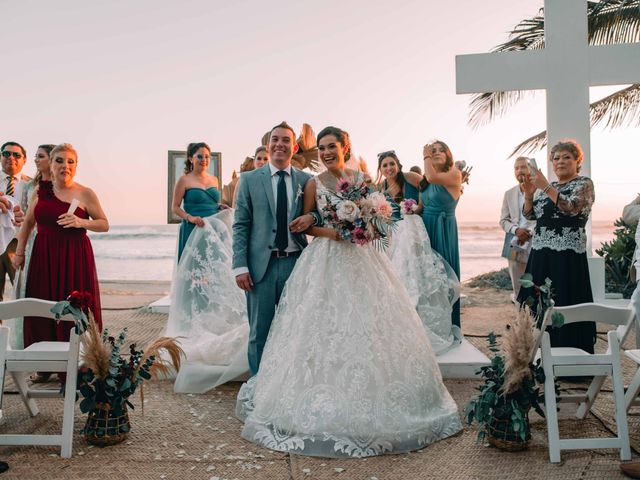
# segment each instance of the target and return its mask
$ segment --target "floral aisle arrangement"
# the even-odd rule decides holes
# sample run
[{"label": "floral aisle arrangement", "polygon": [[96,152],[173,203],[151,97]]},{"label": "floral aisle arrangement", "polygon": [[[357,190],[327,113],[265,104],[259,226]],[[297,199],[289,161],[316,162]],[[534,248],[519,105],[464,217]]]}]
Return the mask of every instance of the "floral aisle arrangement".
[{"label": "floral aisle arrangement", "polygon": [[387,248],[389,243],[389,236],[394,224],[397,220],[393,218],[394,209],[384,194],[376,191],[365,181],[352,181],[343,178],[338,181],[335,194],[326,193],[319,195],[318,208],[326,225],[331,227],[338,231],[342,239],[358,245],[373,243],[376,247]]},{"label": "floral aisle arrangement", "polygon": [[[479,368],[484,383],[478,387],[479,393],[468,402],[465,409],[465,416],[468,424],[478,423],[478,441],[488,440],[489,444],[508,451],[516,451],[526,449],[530,438],[530,430],[528,414],[532,408],[543,417],[544,413],[541,406],[544,402],[544,394],[540,390],[540,385],[544,384],[545,377],[540,359],[531,364],[532,356],[540,330],[542,319],[547,308],[553,305],[551,298],[551,281],[547,279],[544,285],[539,287],[532,284],[539,309],[535,316],[527,305],[520,309],[515,320],[503,335],[501,349],[498,346],[497,337],[492,331],[488,339],[490,351],[494,353],[490,365]],[[564,319],[561,314],[554,312],[552,326],[557,327],[562,325]],[[523,285],[530,283],[529,279],[525,277]]]},{"label": "floral aisle arrangement", "polygon": [[[129,398],[143,382],[158,374],[167,374],[173,369],[178,370],[183,352],[174,338],[161,337],[152,342],[144,351],[131,344],[127,351],[124,347],[127,331],[126,326],[117,337],[111,336],[107,328],[100,332],[88,307],[88,295],[73,291],[66,301],[58,302],[51,310],[58,317],[70,312],[76,320],[76,328],[85,326],[81,338],[81,365],[78,375],[78,390],[83,398],[80,403],[80,408],[83,413],[88,413],[88,419],[83,431],[88,442],[103,446],[118,443],[125,439],[130,429],[127,407],[134,408]],[[166,353],[165,359],[160,355]]]},{"label": "floral aisle arrangement", "polygon": [[497,337],[493,332],[488,336],[489,350],[494,353],[489,366],[481,367],[480,373],[484,382],[478,389],[480,393],[471,399],[465,407],[465,416],[469,425],[475,421],[478,425],[478,442],[486,440],[491,444],[506,450],[514,451],[526,449],[530,438],[528,413],[531,408],[544,417],[541,405],[544,401],[544,396],[537,383],[544,383],[544,374],[539,361],[535,365],[530,363],[530,352],[534,345],[534,332],[535,320],[526,306],[518,314],[514,323],[503,336],[502,351],[498,348]]}]

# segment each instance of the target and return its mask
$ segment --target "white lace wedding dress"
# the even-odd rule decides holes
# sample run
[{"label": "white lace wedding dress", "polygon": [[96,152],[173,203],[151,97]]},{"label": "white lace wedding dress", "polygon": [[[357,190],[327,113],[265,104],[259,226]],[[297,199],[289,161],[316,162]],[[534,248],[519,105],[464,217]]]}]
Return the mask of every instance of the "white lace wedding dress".
[{"label": "white lace wedding dress", "polygon": [[202,393],[248,372],[247,351],[248,325],[245,295],[237,286],[231,269],[233,210],[227,209],[205,219],[205,227],[194,229],[185,246],[181,259],[174,273],[169,317],[165,336],[179,336],[185,355],[173,389],[179,393]]},{"label": "white lace wedding dress", "polygon": [[409,214],[397,223],[391,238],[388,254],[394,269],[404,285],[415,308],[428,334],[434,351],[437,355],[460,343],[462,336],[459,328],[451,323],[452,306],[459,298],[459,280],[454,271],[440,255],[432,249],[429,237],[420,215]]},{"label": "white lace wedding dress", "polygon": [[[245,439],[274,450],[329,457],[362,457],[415,450],[458,432],[461,425],[456,405],[445,387],[426,331],[406,291],[385,254],[377,251],[371,245],[359,246],[347,242],[316,238],[300,257],[287,283],[273,321],[258,374],[241,387],[235,412],[245,423],[241,434]],[[325,189],[316,178],[319,193]]]}]

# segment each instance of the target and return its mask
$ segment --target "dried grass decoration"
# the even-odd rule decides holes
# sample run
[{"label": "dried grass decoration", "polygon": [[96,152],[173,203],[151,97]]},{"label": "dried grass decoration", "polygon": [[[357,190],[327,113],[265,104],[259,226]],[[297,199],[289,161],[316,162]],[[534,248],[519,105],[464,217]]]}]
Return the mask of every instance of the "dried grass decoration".
[{"label": "dried grass decoration", "polygon": [[[130,344],[128,354],[122,353],[127,331],[126,326],[117,338],[110,336],[106,327],[101,334],[82,294],[74,291],[66,301],[57,303],[51,310],[59,316],[69,313],[76,317],[76,325],[81,327],[81,366],[78,373],[78,389],[83,398],[80,403],[81,412],[89,414],[83,433],[89,443],[104,446],[121,442],[125,439],[130,429],[127,407],[135,408],[128,399],[140,385],[143,414],[144,406],[142,382],[160,374],[166,375],[173,370],[179,370],[182,350],[174,338],[160,337],[144,350],[137,350],[135,344]],[[88,320],[86,330],[82,329],[86,318]],[[162,353],[166,353],[163,359]]]},{"label": "dried grass decoration", "polygon": [[539,360],[535,365],[530,363],[531,355],[537,337],[536,322],[528,306],[518,312],[515,320],[505,333],[502,340],[502,352],[498,349],[496,336],[493,332],[489,334],[489,349],[495,354],[489,366],[481,367],[480,373],[485,382],[478,388],[480,393],[471,399],[465,407],[465,416],[468,423],[478,422],[478,441],[482,442],[486,438],[490,444],[507,451],[514,451],[526,449],[531,435],[528,417],[528,413],[531,408],[544,417],[541,406],[545,399],[536,383],[544,384],[544,374]]}]

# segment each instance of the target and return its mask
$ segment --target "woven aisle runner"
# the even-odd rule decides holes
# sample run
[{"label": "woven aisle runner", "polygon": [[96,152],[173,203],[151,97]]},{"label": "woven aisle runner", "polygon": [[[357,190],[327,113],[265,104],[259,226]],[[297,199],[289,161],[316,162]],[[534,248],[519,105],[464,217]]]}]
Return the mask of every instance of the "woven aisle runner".
[{"label": "woven aisle runner", "polygon": [[[39,478],[97,480],[120,479],[241,479],[403,479],[525,479],[542,478],[566,480],[576,478],[587,479],[624,478],[618,468],[618,454],[612,451],[584,451],[563,453],[563,464],[553,465],[548,462],[546,428],[543,418],[532,416],[532,440],[528,452],[507,453],[477,444],[475,429],[467,428],[460,434],[414,453],[361,459],[340,460],[297,456],[273,452],[245,441],[240,436],[241,425],[233,415],[238,383],[226,385],[204,395],[174,395],[171,381],[149,382],[145,388],[145,415],[140,414],[140,397],[131,398],[137,409],[130,412],[132,431],[127,442],[112,447],[100,448],[87,445],[80,432],[86,417],[77,407],[74,440],[74,456],[70,459],[60,459],[55,447],[0,447],[0,459],[9,461],[11,468],[2,478],[27,480]],[[49,433],[60,429],[61,400],[40,400],[41,414],[31,419],[16,395],[6,395],[4,408],[6,423],[0,429],[26,433]],[[129,339],[143,345],[162,333],[167,316],[139,311],[107,312],[104,323],[116,334],[123,325],[129,326]],[[561,422],[561,433],[587,436],[606,434],[606,421],[593,416],[583,423],[565,415]],[[474,391],[477,381],[447,380],[446,384],[461,410]],[[486,339],[474,338],[471,342],[486,351]],[[630,430],[638,432],[638,423],[630,423]],[[597,403],[607,410],[605,398]]]}]

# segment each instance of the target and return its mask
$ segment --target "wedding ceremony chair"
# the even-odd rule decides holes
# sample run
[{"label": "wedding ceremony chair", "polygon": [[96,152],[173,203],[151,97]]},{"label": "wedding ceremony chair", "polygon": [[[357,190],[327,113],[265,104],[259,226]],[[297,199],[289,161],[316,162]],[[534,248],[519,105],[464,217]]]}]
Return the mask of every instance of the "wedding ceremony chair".
[{"label": "wedding ceremony chair", "polygon": [[[640,367],[636,372],[625,394],[625,401],[627,412],[631,406],[640,405],[640,399],[638,395],[640,391]],[[631,297],[630,305],[636,313],[636,318],[640,320],[640,281]],[[625,351],[625,355],[640,366],[640,350],[637,343],[635,349]],[[636,324],[636,337],[640,334],[638,326]]]},{"label": "wedding ceremony chair", "polygon": [[[619,449],[621,460],[631,460],[621,361],[621,346],[635,322],[635,312],[629,307],[624,308],[614,307],[593,303],[586,303],[577,305],[549,308],[564,315],[564,325],[582,321],[592,321],[606,324],[616,327],[607,333],[608,344],[606,352],[591,354],[579,348],[563,347],[551,347],[549,333],[543,329],[549,324],[551,312],[547,312],[541,336],[540,355],[545,375],[545,414],[548,428],[549,456],[552,463],[560,462],[562,450],[613,448]],[[557,408],[558,403],[579,403],[576,418],[584,419],[590,410],[607,376],[612,380],[617,435],[613,437],[589,438],[560,438]],[[593,377],[586,394],[561,394],[556,397],[555,384],[556,378],[582,376]]]},{"label": "wedding ceremony chair", "polygon": [[[61,458],[71,458],[72,449],[76,387],[80,341],[72,326],[70,342],[40,342],[33,344],[22,350],[11,350],[8,344],[9,328],[3,325],[0,329],[0,408],[3,408],[4,380],[6,372],[10,374],[21,398],[31,416],[38,416],[39,410],[35,399],[42,398],[64,397],[63,407],[62,430],[61,434],[13,434],[4,432],[4,426],[0,423],[0,445],[46,445],[59,446]],[[51,319],[56,318],[50,309],[56,302],[30,298],[0,302],[0,318],[5,319],[29,316],[45,317]],[[66,372],[66,381],[63,394],[57,385],[54,389],[34,389],[27,386],[26,375],[31,372]],[[61,319],[73,321],[73,316],[66,315]],[[0,416],[4,416],[4,411],[0,409]]]}]

